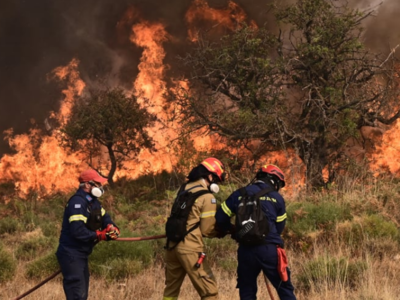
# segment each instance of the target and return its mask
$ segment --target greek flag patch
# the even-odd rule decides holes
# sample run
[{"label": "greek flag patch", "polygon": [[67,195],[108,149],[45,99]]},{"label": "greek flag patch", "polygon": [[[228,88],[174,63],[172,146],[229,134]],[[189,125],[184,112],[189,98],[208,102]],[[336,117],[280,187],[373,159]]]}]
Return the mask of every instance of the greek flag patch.
[{"label": "greek flag patch", "polygon": [[81,204],[75,204],[74,208],[81,208]]},{"label": "greek flag patch", "polygon": [[211,201],[212,204],[216,204],[217,202],[215,198],[214,197]]}]

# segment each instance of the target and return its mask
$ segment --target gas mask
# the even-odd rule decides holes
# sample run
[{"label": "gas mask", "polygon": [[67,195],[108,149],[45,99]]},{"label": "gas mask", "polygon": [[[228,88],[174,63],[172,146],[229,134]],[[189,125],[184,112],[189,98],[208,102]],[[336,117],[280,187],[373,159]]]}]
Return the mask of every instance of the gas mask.
[{"label": "gas mask", "polygon": [[218,185],[219,184],[213,183],[211,183],[209,187],[210,192],[217,194],[218,193],[220,189]]},{"label": "gas mask", "polygon": [[104,192],[103,188],[99,187],[93,187],[91,190],[91,194],[95,197],[99,198],[100,197],[104,194]]},{"label": "gas mask", "polygon": [[89,182],[92,187],[91,192],[90,192],[93,196],[97,198],[101,197],[104,193],[104,190],[102,186],[98,186],[94,183]]}]

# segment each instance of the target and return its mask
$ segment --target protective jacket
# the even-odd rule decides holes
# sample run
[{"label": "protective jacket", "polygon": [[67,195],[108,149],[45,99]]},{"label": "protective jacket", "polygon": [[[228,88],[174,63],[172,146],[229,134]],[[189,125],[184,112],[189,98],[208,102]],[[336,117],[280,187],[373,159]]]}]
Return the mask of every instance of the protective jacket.
[{"label": "protective jacket", "polygon": [[[198,197],[193,205],[187,221],[187,229],[188,231],[199,222],[199,226],[188,234],[183,241],[176,246],[180,251],[199,252],[204,251],[204,246],[203,237],[215,237],[217,233],[215,230],[215,215],[217,207],[215,198],[211,192]],[[191,189],[192,192],[196,192],[203,189],[209,190],[203,178],[196,181],[188,183],[185,188],[185,190]],[[170,246],[173,247],[175,243],[171,242]]]},{"label": "protective jacket", "polygon": [[[270,228],[270,233],[265,237],[266,243],[280,245],[284,244],[281,236],[280,236],[285,226],[287,216],[283,197],[275,190],[268,193],[265,197],[261,197],[260,199],[263,211],[268,217]],[[216,212],[216,222],[217,228],[223,232],[231,231],[231,226],[230,219],[236,214],[239,203],[240,203],[239,198],[241,195],[239,189],[230,195],[222,204],[220,209]],[[255,194],[261,190],[272,186],[268,183],[261,181],[256,181],[255,183],[246,187],[246,190],[249,195]]]},{"label": "protective jacket", "polygon": [[96,242],[96,230],[104,229],[109,224],[116,226],[112,221],[110,216],[106,212],[97,198],[79,188],[76,193],[71,197],[66,205],[64,213],[61,233],[57,253],[64,254],[69,254],[76,257],[86,257],[90,255]]}]

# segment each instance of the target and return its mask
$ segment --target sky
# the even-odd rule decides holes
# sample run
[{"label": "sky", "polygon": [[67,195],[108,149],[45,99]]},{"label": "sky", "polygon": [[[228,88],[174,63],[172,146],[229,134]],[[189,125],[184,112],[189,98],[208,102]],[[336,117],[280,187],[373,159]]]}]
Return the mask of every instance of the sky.
[{"label": "sky", "polygon": [[[82,78],[88,84],[101,80],[107,83],[129,87],[136,76],[141,50],[128,41],[129,31],[117,33],[116,26],[129,7],[133,7],[145,20],[165,23],[167,31],[175,40],[166,43],[166,63],[173,65],[177,55],[188,50],[186,42],[187,34],[184,19],[184,15],[192,1],[188,0],[101,0],[1,0],[0,5],[0,135],[5,129],[13,128],[16,134],[25,133],[34,126],[42,127],[51,110],[56,112],[62,98],[60,83],[47,79],[53,68],[67,65],[74,57],[80,60],[79,70]],[[365,25],[365,43],[377,52],[384,52],[400,43],[400,0],[348,0],[353,5],[361,9],[373,7],[382,2],[375,14]],[[273,0],[238,0],[234,1],[243,8],[250,18],[254,20],[260,25],[266,22],[272,22],[265,6]],[[222,0],[209,0],[209,7],[224,8],[228,1]],[[1,136],[0,141],[0,156],[11,151]]]}]

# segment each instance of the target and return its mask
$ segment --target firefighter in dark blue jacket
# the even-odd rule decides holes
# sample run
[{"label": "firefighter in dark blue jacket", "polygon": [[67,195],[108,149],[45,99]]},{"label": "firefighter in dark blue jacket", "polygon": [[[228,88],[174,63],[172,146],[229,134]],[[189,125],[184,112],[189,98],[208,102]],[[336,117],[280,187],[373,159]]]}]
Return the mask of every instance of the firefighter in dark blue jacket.
[{"label": "firefighter in dark blue jacket", "polygon": [[118,228],[114,223],[109,215],[105,211],[98,199],[104,194],[103,184],[108,180],[100,175],[94,170],[90,169],[81,173],[79,177],[80,186],[77,191],[69,200],[65,208],[58,248],[56,254],[63,276],[63,287],[67,300],[86,300],[88,297],[89,281],[88,258],[92,251],[95,244],[101,241],[106,241],[118,238],[120,233]]},{"label": "firefighter in dark blue jacket", "polygon": [[[285,186],[284,174],[276,165],[263,165],[257,173],[253,183],[245,187],[246,191],[248,195],[253,195],[266,188],[270,187],[272,191],[268,192],[264,197],[260,198],[263,212],[266,213],[269,223],[269,232],[262,245],[250,246],[239,243],[238,253],[237,286],[241,300],[257,300],[257,278],[262,270],[264,274],[275,288],[281,300],[295,300],[294,289],[290,279],[290,272],[287,266],[287,260],[283,245],[281,234],[285,226],[286,216],[285,202],[283,198],[279,193],[279,189]],[[232,236],[235,237],[234,233],[235,229],[231,224],[230,218],[235,216],[238,210],[239,200],[242,194],[239,189],[232,193],[216,212],[216,225],[222,237],[229,232],[233,232]]]}]

